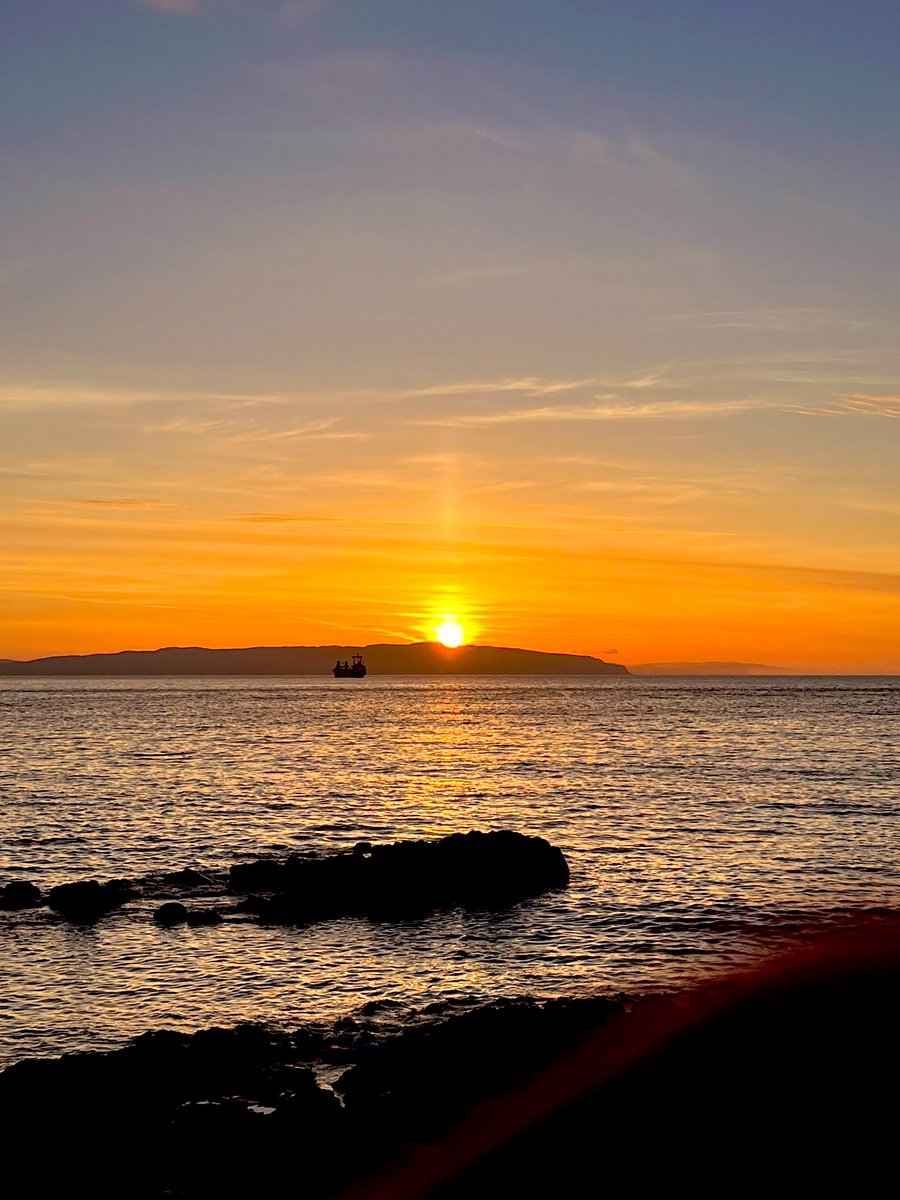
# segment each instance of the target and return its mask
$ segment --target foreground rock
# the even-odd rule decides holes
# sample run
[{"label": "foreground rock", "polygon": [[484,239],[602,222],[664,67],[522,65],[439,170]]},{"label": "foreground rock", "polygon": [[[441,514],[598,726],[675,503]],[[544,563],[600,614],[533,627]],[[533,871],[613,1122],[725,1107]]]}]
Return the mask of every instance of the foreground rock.
[{"label": "foreground rock", "polygon": [[[9,1179],[25,1169],[28,1195],[191,1200],[341,1196],[343,1200],[532,1200],[597,1194],[721,1196],[725,1194],[877,1196],[895,1174],[896,1116],[892,1102],[900,1060],[900,939],[892,937],[848,954],[795,952],[775,967],[679,996],[497,1002],[452,1015],[453,1005],[414,1017],[407,1031],[387,1037],[375,1019],[344,1020],[332,1030],[306,1029],[280,1034],[259,1026],[207,1030],[192,1036],[168,1032],[144,1035],[122,1051],[20,1063],[0,1075],[0,1125],[5,1135],[4,1168]],[[343,1107],[312,1070],[336,1063],[348,1065],[335,1085]]]},{"label": "foreground rock", "polygon": [[569,870],[562,852],[543,839],[509,831],[469,832],[431,841],[407,841],[384,845],[358,844],[353,851],[317,859],[292,857],[284,861],[264,860],[232,866],[228,883],[231,891],[249,893],[270,892],[270,896],[255,895],[238,907],[259,915],[262,920],[277,923],[302,923],[343,916],[404,917],[420,915],[444,906],[493,907],[512,903],[568,884]]},{"label": "foreground rock", "polygon": [[[26,1165],[30,1194],[38,1196],[85,1195],[122,1198],[251,1196],[260,1181],[268,1185],[303,1166],[304,1194],[323,1194],[326,1180],[345,1178],[331,1162],[338,1149],[347,1158],[340,1105],[331,1091],[319,1086],[306,1061],[322,1052],[323,1038],[311,1030],[279,1035],[259,1026],[241,1026],[230,1030],[214,1028],[190,1036],[164,1031],[144,1035],[122,1050],[107,1054],[71,1054],[57,1060],[27,1060],[0,1073],[0,1127],[5,1132],[5,1169]],[[24,1149],[30,1134],[53,1152],[36,1155]],[[17,1161],[14,1139],[25,1157]]]},{"label": "foreground rock", "polygon": [[[528,1000],[494,1003],[449,1017],[439,1009],[419,1016],[420,1025],[401,1035],[385,1036],[373,1020],[343,1020],[332,1029],[303,1028],[284,1034],[259,1025],[208,1029],[192,1035],[163,1031],[145,1034],[118,1052],[67,1055],[57,1060],[26,1060],[0,1073],[0,1122],[9,1152],[30,1130],[55,1149],[53,1155],[29,1156],[29,1177],[33,1195],[71,1195],[88,1186],[89,1194],[106,1197],[200,1198],[296,1195],[304,1198],[330,1196],[388,1163],[412,1141],[438,1133],[480,1099],[513,1086],[601,1021],[623,1012],[621,1003],[605,1000],[539,1002]],[[313,1071],[347,1065],[339,1084],[344,1106]],[[108,1150],[86,1156],[85,1147],[101,1144]],[[7,1153],[7,1171],[16,1157]]]}]

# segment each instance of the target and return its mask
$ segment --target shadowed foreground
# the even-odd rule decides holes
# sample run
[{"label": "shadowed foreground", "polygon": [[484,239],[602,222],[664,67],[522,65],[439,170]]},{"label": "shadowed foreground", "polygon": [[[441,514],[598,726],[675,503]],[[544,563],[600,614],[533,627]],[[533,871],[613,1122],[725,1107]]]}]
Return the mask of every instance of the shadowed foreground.
[{"label": "shadowed foreground", "polygon": [[[399,1036],[384,1037],[366,1019],[278,1034],[257,1025],[185,1035],[163,1032],[146,1035],[121,1051],[21,1063],[0,1075],[0,1117],[7,1141],[6,1170],[27,1169],[28,1193],[45,1197],[84,1189],[95,1195],[149,1197],[329,1196],[339,1193],[352,1200],[572,1195],[618,1189],[689,1187],[694,1194],[717,1194],[750,1184],[768,1189],[844,1187],[865,1194],[892,1165],[900,990],[900,939],[893,933],[788,958],[752,974],[679,996],[498,1003],[458,1014],[445,1005]],[[313,1071],[343,1072],[331,1092]],[[48,1154],[22,1149],[35,1137]]]},{"label": "shadowed foreground", "polygon": [[555,1197],[607,1191],[611,1186],[635,1192],[675,1189],[710,1195],[753,1189],[813,1193],[845,1189],[851,1194],[875,1194],[894,1170],[900,998],[900,940],[895,936],[839,949],[823,949],[777,963],[709,990],[674,998],[649,998],[629,1018],[607,1021],[534,1079],[496,1102],[482,1105],[437,1145],[417,1152],[399,1169],[344,1193],[344,1200],[458,1200],[481,1196]]}]

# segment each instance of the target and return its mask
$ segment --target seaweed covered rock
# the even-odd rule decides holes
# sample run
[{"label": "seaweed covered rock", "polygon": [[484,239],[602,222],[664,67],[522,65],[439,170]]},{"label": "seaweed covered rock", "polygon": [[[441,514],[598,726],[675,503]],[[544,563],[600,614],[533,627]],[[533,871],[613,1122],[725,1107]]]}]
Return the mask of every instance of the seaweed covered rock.
[{"label": "seaweed covered rock", "polygon": [[273,892],[267,897],[254,896],[238,906],[274,923],[302,923],[341,916],[360,915],[387,918],[421,915],[445,906],[492,907],[505,905],[568,884],[569,870],[562,852],[543,839],[510,831],[469,832],[431,841],[403,841],[385,845],[361,844],[352,851],[319,858],[291,857],[284,861],[266,860],[232,866],[229,883],[232,892]]},{"label": "seaweed covered rock", "polygon": [[0,910],[12,911],[39,906],[43,900],[42,894],[39,888],[29,881],[12,881],[0,890]]},{"label": "seaweed covered rock", "polygon": [[128,880],[114,880],[103,883],[93,880],[60,885],[51,889],[48,895],[48,903],[51,908],[65,918],[74,921],[91,921],[117,909],[138,894]]}]

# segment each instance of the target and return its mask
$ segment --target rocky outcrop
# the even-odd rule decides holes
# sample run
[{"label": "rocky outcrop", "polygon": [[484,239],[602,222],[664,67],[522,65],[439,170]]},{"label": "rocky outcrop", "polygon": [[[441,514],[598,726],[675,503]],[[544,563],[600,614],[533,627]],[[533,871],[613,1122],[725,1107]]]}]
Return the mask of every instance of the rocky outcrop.
[{"label": "rocky outcrop", "polygon": [[358,1037],[356,1060],[333,1085],[353,1120],[387,1138],[398,1128],[412,1141],[426,1140],[456,1121],[478,1101],[510,1089],[568,1049],[589,1032],[614,1020],[622,1020],[633,1003],[619,998],[593,997],[544,1001],[521,999],[483,1004],[455,1014],[452,1007],[435,1006],[431,1018],[399,1035],[367,1043]]},{"label": "rocky outcrop", "polygon": [[[430,841],[401,841],[382,845],[360,842],[351,851],[234,863],[227,876],[221,871],[202,872],[192,868],[128,879],[78,881],[54,886],[45,897],[31,883],[13,882],[0,889],[0,910],[34,907],[45,903],[60,916],[76,922],[93,922],[134,899],[163,901],[152,915],[160,926],[219,924],[224,917],[213,905],[227,896],[240,898],[231,909],[273,923],[300,924],[343,916],[361,916],[386,919],[421,916],[443,907],[501,907],[567,884],[570,875],[563,853],[544,839],[510,831],[468,832]],[[184,900],[199,901],[204,907],[191,908]]]},{"label": "rocky outcrop", "polygon": [[[89,1195],[107,1198],[236,1197],[280,1194],[275,1184],[301,1170],[304,1195],[322,1195],[325,1177],[342,1178],[345,1134],[340,1106],[331,1090],[320,1087],[306,1062],[322,1050],[323,1037],[311,1030],[282,1035],[260,1026],[240,1026],[234,1029],[211,1028],[191,1036],[163,1030],[147,1034],[115,1053],[71,1054],[57,1060],[27,1060],[0,1073],[0,1126],[3,1130],[7,1170],[27,1165],[30,1190],[35,1196]],[[53,1150],[37,1156],[29,1149],[37,1135]]]},{"label": "rocky outcrop", "polygon": [[[438,1132],[480,1098],[505,1089],[623,1006],[613,1001],[538,1002],[527,1000],[503,1002],[460,1013],[438,1007],[411,1017],[418,1025],[404,1033],[385,1036],[374,1019],[343,1019],[331,1028],[304,1027],[286,1033],[258,1025],[206,1029],[192,1035],[163,1030],[147,1033],[115,1052],[70,1054],[56,1060],[26,1060],[0,1073],[0,1125],[6,1138],[8,1170],[20,1145],[27,1158],[33,1195],[67,1195],[79,1191],[106,1198],[205,1200],[291,1194],[311,1198],[335,1195],[351,1181],[370,1174],[427,1131]],[[54,1154],[34,1157],[25,1135],[36,1128],[54,1146]],[[315,1073],[346,1066],[338,1086],[344,1105]],[[101,1137],[108,1152],[86,1156],[83,1149]],[[139,1174],[121,1174],[120,1163],[140,1164]]]},{"label": "rocky outcrop", "polygon": [[402,917],[421,915],[446,906],[489,907],[506,905],[568,884],[569,870],[562,852],[543,839],[509,831],[471,832],[431,841],[410,841],[381,845],[360,842],[353,851],[320,858],[292,857],[282,861],[264,860],[232,866],[228,886],[236,893],[255,893],[238,906],[272,923],[304,923],[343,916]]}]

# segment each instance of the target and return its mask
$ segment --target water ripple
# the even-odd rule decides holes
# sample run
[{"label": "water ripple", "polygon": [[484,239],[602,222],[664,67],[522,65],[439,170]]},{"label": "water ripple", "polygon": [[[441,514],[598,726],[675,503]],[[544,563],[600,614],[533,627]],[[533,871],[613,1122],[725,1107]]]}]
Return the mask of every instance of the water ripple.
[{"label": "water ripple", "polygon": [[408,1006],[470,996],[668,987],[742,961],[779,935],[803,936],[821,924],[851,920],[858,909],[896,909],[899,858],[896,732],[900,687],[892,680],[368,679],[348,685],[329,680],[0,680],[0,881],[29,878],[44,886],[76,878],[138,875],[185,866],[215,868],[264,852],[347,847],[356,841],[437,836],[460,829],[507,827],[545,836],[563,849],[573,869],[571,888],[501,913],[443,913],[418,922],[331,921],[308,929],[265,929],[246,922],[171,931],[153,925],[149,907],[133,906],[88,929],[69,926],[46,913],[0,914],[6,981],[0,1001],[0,1045],[5,1058],[109,1045],[159,1024],[188,1029],[258,1017],[288,1022],[333,1017],[386,997]]}]

